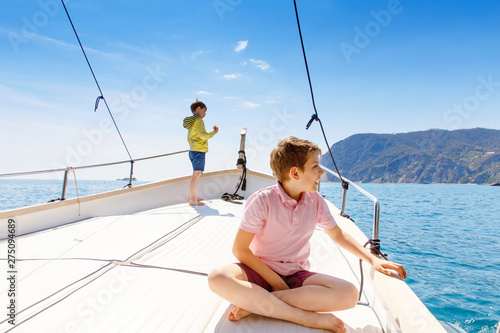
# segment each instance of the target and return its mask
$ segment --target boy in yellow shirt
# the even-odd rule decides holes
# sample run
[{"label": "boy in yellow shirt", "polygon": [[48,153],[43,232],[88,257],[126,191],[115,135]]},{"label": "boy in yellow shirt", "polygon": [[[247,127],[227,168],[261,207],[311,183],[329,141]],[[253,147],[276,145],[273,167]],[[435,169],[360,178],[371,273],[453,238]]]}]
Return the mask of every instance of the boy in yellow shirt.
[{"label": "boy in yellow shirt", "polygon": [[190,105],[193,116],[186,117],[183,122],[183,126],[188,130],[188,134],[187,138],[190,146],[189,157],[193,166],[193,174],[190,182],[189,191],[189,204],[193,206],[200,206],[205,204],[200,201],[204,200],[196,196],[196,189],[198,180],[204,170],[205,164],[205,155],[208,150],[208,139],[212,138],[218,131],[218,127],[213,125],[213,132],[208,132],[206,131],[203,119],[206,115],[207,107],[202,101],[197,100]]}]

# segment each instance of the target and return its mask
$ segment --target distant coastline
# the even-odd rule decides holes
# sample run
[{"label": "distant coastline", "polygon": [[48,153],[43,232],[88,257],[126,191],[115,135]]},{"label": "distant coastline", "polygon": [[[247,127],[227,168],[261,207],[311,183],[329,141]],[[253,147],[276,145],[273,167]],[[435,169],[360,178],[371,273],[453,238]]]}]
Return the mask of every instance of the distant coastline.
[{"label": "distant coastline", "polygon": [[[121,179],[116,179],[116,181],[128,181],[131,179],[129,178],[119,178]],[[132,181],[136,181],[138,180],[134,177],[133,176]]]},{"label": "distant coastline", "polygon": [[[367,183],[381,183],[450,184],[468,184],[491,185],[500,183],[500,130],[479,128],[449,131],[435,129],[424,131],[393,134],[356,134],[334,144],[331,148],[341,175],[354,182]],[[330,169],[335,170],[328,152],[321,157],[321,163]],[[328,174],[328,181],[339,181],[336,177]]]},{"label": "distant coastline", "polygon": [[[500,186],[500,184],[498,183],[487,184],[471,183],[396,183],[386,182],[385,184],[392,185],[390,184],[397,185],[403,185],[401,184],[410,185],[423,185],[421,184],[430,185],[443,185],[449,186],[447,185],[474,186]],[[321,182],[326,183],[340,183],[340,181],[336,177],[333,179],[323,180],[322,178]],[[381,183],[369,182],[353,182],[359,185],[368,184],[379,184]]]}]

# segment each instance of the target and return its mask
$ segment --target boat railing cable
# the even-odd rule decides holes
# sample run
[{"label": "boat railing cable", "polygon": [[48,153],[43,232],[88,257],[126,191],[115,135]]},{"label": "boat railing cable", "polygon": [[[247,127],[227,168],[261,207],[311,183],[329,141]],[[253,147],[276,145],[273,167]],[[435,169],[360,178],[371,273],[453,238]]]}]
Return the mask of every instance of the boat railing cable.
[{"label": "boat railing cable", "polygon": [[[23,176],[27,176],[52,173],[64,172],[63,186],[62,190],[62,194],[61,198],[51,200],[48,202],[56,201],[60,201],[65,200],[66,189],[68,181],[68,176],[69,172],[73,172],[80,169],[86,169],[102,167],[110,166],[128,163],[131,163],[131,168],[133,168],[134,163],[137,162],[152,159],[164,157],[184,153],[189,152],[189,150],[183,150],[174,152],[140,158],[133,160],[128,160],[113,162],[98,164],[82,166],[69,167],[65,168],[52,169],[33,171],[10,173],[0,174],[0,178],[16,177]],[[131,169],[130,176],[130,184],[125,186],[127,187],[131,184],[133,171]]]},{"label": "boat railing cable", "polygon": [[131,167],[131,172],[130,181],[128,186],[132,186],[132,181],[131,183],[133,168],[133,159],[126,144],[110,109],[95,74],[81,42],[75,27],[64,2],[64,0],[60,0],[63,6],[73,30],[79,44],[88,66],[91,72],[100,94],[97,98],[95,104],[94,112],[97,111],[98,106],[101,99],[103,100],[114,125],[116,129],[124,147],[130,159]]},{"label": "boat railing cable", "polygon": [[[377,197],[367,191],[358,185],[346,178],[343,178],[343,180],[357,190],[362,194],[372,201],[374,205],[373,216],[373,231],[372,238],[368,239],[363,246],[364,247],[370,244],[370,252],[380,258],[387,260],[387,255],[381,251],[380,245],[379,232],[379,223],[380,207],[380,203]],[[362,295],[363,290],[364,278],[362,265],[362,261],[360,258],[359,262],[360,276],[360,281],[359,296],[358,300],[360,300]],[[344,191],[342,199],[342,206],[341,215],[352,220],[348,215],[344,214],[345,205],[346,197],[346,189],[344,186]],[[340,179],[340,175],[324,166],[320,165],[322,169],[334,176]]]},{"label": "boat railing cable", "polygon": [[[379,232],[379,224],[380,204],[379,199],[355,183],[344,177],[343,180],[373,202],[373,229],[372,240],[378,240]],[[340,178],[337,172],[335,172],[322,165],[321,166],[322,169],[335,177]],[[344,210],[345,196],[345,192],[342,199],[343,203],[343,208]]]}]

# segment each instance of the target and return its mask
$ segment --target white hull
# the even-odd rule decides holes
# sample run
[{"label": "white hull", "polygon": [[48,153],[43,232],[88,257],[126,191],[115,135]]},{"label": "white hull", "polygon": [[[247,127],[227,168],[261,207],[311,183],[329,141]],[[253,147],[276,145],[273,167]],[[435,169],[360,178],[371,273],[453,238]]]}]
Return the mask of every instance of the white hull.
[{"label": "white hull", "polygon": [[[205,276],[213,266],[237,261],[231,254],[232,241],[238,228],[243,206],[217,199],[225,192],[232,193],[241,173],[238,169],[204,174],[199,183],[199,192],[206,200],[207,206],[193,207],[187,205],[189,176],[65,201],[0,212],[0,228],[2,265],[7,268],[7,222],[12,218],[16,225],[17,272],[16,299],[17,312],[14,326],[5,319],[0,325],[0,331],[27,332],[303,332],[317,331],[289,323],[252,315],[235,324],[227,319],[232,306],[209,291]],[[364,264],[364,285],[362,298],[354,309],[334,313],[345,322],[351,332],[446,332],[443,328],[401,278],[384,276]],[[311,242],[312,250],[311,269],[344,278],[359,286],[360,275],[358,259],[331,243],[325,233],[318,229]],[[274,184],[274,178],[248,170],[247,191],[238,193],[247,198],[258,189]],[[338,216],[339,210],[329,202],[331,210],[339,224],[362,244],[368,239],[350,220]],[[4,279],[0,299],[8,300],[8,282]]]}]

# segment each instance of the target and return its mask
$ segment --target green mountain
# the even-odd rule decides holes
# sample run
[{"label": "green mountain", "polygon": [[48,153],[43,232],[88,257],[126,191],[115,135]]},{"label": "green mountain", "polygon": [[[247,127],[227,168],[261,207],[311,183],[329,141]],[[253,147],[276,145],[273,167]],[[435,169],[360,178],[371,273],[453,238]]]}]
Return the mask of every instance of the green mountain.
[{"label": "green mountain", "polygon": [[[424,131],[394,134],[356,134],[334,144],[331,148],[336,163],[341,175],[354,182],[375,183],[467,183],[488,184],[500,182],[500,130],[476,128],[450,131],[435,129]],[[334,171],[334,167],[328,152],[321,157],[321,164]],[[328,181],[339,181],[336,177],[329,174]]]}]

